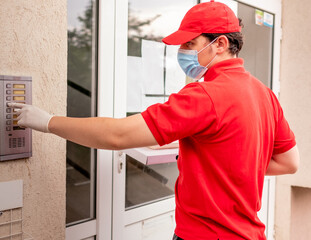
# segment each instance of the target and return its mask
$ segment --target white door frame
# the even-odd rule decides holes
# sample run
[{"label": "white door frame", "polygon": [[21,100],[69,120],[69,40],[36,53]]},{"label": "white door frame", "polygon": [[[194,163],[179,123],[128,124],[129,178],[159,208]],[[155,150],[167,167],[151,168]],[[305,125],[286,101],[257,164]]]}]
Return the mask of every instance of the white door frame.
[{"label": "white door frame", "polygon": [[[115,4],[115,58],[114,81],[114,118],[121,118],[126,117],[126,103],[127,81],[127,42],[128,20],[128,12],[127,8],[128,4],[128,0],[118,0]],[[125,187],[125,177],[126,167],[125,154],[117,151],[114,154],[113,185],[113,195],[112,193],[113,201],[112,226],[112,240],[119,240],[126,239],[123,234],[124,226]]]},{"label": "white door frame", "polygon": [[[115,52],[115,1],[111,0],[99,0],[99,18],[98,29],[99,33],[98,42],[98,108],[98,117],[115,117],[113,112],[114,104],[114,88]],[[112,212],[113,200],[112,198],[113,194],[112,190],[113,182],[113,151],[103,150],[98,150],[97,161],[97,209],[96,226],[97,232],[96,239],[101,240],[107,240],[112,239]]]},{"label": "white door frame", "polygon": [[[97,107],[98,117],[114,117],[113,113],[114,95],[114,60],[115,54],[114,50],[115,42],[115,0],[99,0],[98,23],[98,103]],[[96,237],[96,239],[103,240],[112,239],[112,220],[112,207],[113,155],[113,151],[101,150],[97,150],[97,166],[96,199],[96,219],[79,224],[66,228],[66,240],[77,240]]]}]

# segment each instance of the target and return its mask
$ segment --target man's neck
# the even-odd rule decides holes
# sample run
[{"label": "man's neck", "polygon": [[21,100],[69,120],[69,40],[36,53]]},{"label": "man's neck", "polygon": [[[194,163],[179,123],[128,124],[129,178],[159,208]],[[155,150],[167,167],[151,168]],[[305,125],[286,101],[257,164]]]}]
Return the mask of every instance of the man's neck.
[{"label": "man's neck", "polygon": [[214,60],[208,67],[209,68],[210,68],[214,65],[225,60],[234,59],[232,58],[237,58],[237,56],[236,55],[232,55],[228,53],[224,54],[218,55],[217,56]]}]

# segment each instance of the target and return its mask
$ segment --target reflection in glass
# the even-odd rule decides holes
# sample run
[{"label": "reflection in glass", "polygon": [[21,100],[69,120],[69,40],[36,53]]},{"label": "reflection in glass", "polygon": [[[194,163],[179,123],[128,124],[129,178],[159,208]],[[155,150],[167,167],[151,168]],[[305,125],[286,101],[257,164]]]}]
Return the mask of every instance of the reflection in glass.
[{"label": "reflection in glass", "polygon": [[129,156],[126,156],[126,206],[125,206],[127,210],[136,207],[172,197],[174,193],[174,187],[178,174],[176,163],[172,163],[149,165],[145,165],[137,161]]},{"label": "reflection in glass", "polygon": [[184,15],[197,1],[191,0],[182,0],[184,1],[176,0],[167,1],[165,0],[151,0],[147,1],[135,0],[129,0],[129,9],[128,32],[128,56],[141,56],[141,40],[151,40],[161,42],[162,38],[177,30]]},{"label": "reflection in glass", "polygon": [[[157,102],[162,102],[166,101],[168,96],[171,92],[167,89],[179,89],[169,84],[184,86],[186,78],[179,67],[177,61],[177,48],[167,48],[160,40],[167,35],[177,30],[182,19],[185,14],[197,1],[191,0],[185,0],[181,1],[177,0],[168,1],[164,0],[151,0],[147,1],[135,0],[129,0],[128,35],[128,65],[127,114],[128,116],[145,110],[148,106]],[[152,165],[145,166],[133,158],[126,156],[126,202],[125,206],[127,210],[143,205],[173,197],[174,193],[174,185],[178,175],[177,163],[172,163]]]},{"label": "reflection in glass", "polygon": [[[67,115],[71,117],[88,117],[96,115],[96,40],[97,36],[96,27],[96,21],[97,17],[96,12],[97,4],[95,0],[68,0],[68,77],[67,81],[68,85],[67,94],[68,94],[67,103]],[[95,193],[94,189],[95,183],[95,150],[67,141],[67,182],[66,205],[66,223],[71,224],[91,219],[95,217]]]}]

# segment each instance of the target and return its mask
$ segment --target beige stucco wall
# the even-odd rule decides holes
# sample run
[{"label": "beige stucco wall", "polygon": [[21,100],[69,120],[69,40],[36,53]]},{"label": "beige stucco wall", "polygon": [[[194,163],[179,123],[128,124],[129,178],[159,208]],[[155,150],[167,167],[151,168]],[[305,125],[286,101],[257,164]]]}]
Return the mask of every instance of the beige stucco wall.
[{"label": "beige stucco wall", "polygon": [[[289,0],[282,0],[282,21],[283,35],[281,47],[281,83],[280,100],[287,118],[296,136],[301,158],[301,163],[299,171],[295,175],[278,177],[276,189],[276,210],[275,215],[276,223],[276,240],[292,240],[297,231],[291,211],[292,204],[295,204],[295,192],[292,192],[291,186],[298,186],[307,188],[311,188],[311,156],[310,152],[311,146],[311,109],[310,105],[311,101],[311,46],[310,42],[311,36],[311,29],[310,25],[311,19],[311,0],[305,0],[295,1]],[[299,229],[305,233],[301,239],[309,239],[307,235],[309,231],[306,224]],[[310,212],[305,212],[305,214],[301,214],[300,218],[310,222],[311,217]],[[300,205],[301,208],[311,208],[311,203],[308,205]],[[296,210],[298,206],[294,206]],[[297,218],[297,213],[294,217]]]},{"label": "beige stucco wall", "polygon": [[292,187],[292,193],[291,202],[292,200],[291,209],[291,240],[311,239],[311,223],[310,219],[311,213],[311,188],[296,187]]},{"label": "beige stucco wall", "polygon": [[[66,115],[66,102],[67,34],[66,0],[0,0],[0,75],[12,75],[33,76],[33,104],[38,106],[54,114],[61,115]],[[66,144],[64,140],[54,136],[33,131],[33,157],[29,159],[0,162],[0,183],[21,178],[24,182],[24,205],[23,209],[24,217],[24,231],[30,234],[35,239],[65,239],[65,187],[66,165],[65,158]]]}]

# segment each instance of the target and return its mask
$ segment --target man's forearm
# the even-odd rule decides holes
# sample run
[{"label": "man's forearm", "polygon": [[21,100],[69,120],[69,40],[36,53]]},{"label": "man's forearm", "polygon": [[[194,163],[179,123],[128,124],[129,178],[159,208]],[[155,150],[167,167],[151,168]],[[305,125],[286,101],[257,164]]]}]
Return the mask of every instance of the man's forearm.
[{"label": "man's forearm", "polygon": [[50,121],[48,127],[50,132],[75,143],[89,147],[96,148],[113,149],[117,148],[116,138],[117,138],[115,130],[117,128],[113,125],[116,125],[118,120],[109,118],[75,118],[54,116]]},{"label": "man's forearm", "polygon": [[291,174],[295,173],[298,169],[300,159],[299,154],[299,152],[297,146],[295,146],[286,152],[272,156],[272,159],[271,159],[266,172],[266,175],[274,175]]},{"label": "man's forearm", "polygon": [[268,176],[278,175],[289,174],[294,173],[294,171],[289,171],[291,170],[287,167],[283,165],[278,163],[272,159],[271,159],[269,164],[265,175]]},{"label": "man's forearm", "polygon": [[147,146],[152,145],[156,145],[157,143],[144,120],[140,114],[137,114],[132,116],[120,119],[99,117],[89,118],[80,118],[58,117],[56,116],[52,117],[49,123],[48,128],[50,132],[73,142],[89,147],[102,149],[117,150],[129,148]]}]

